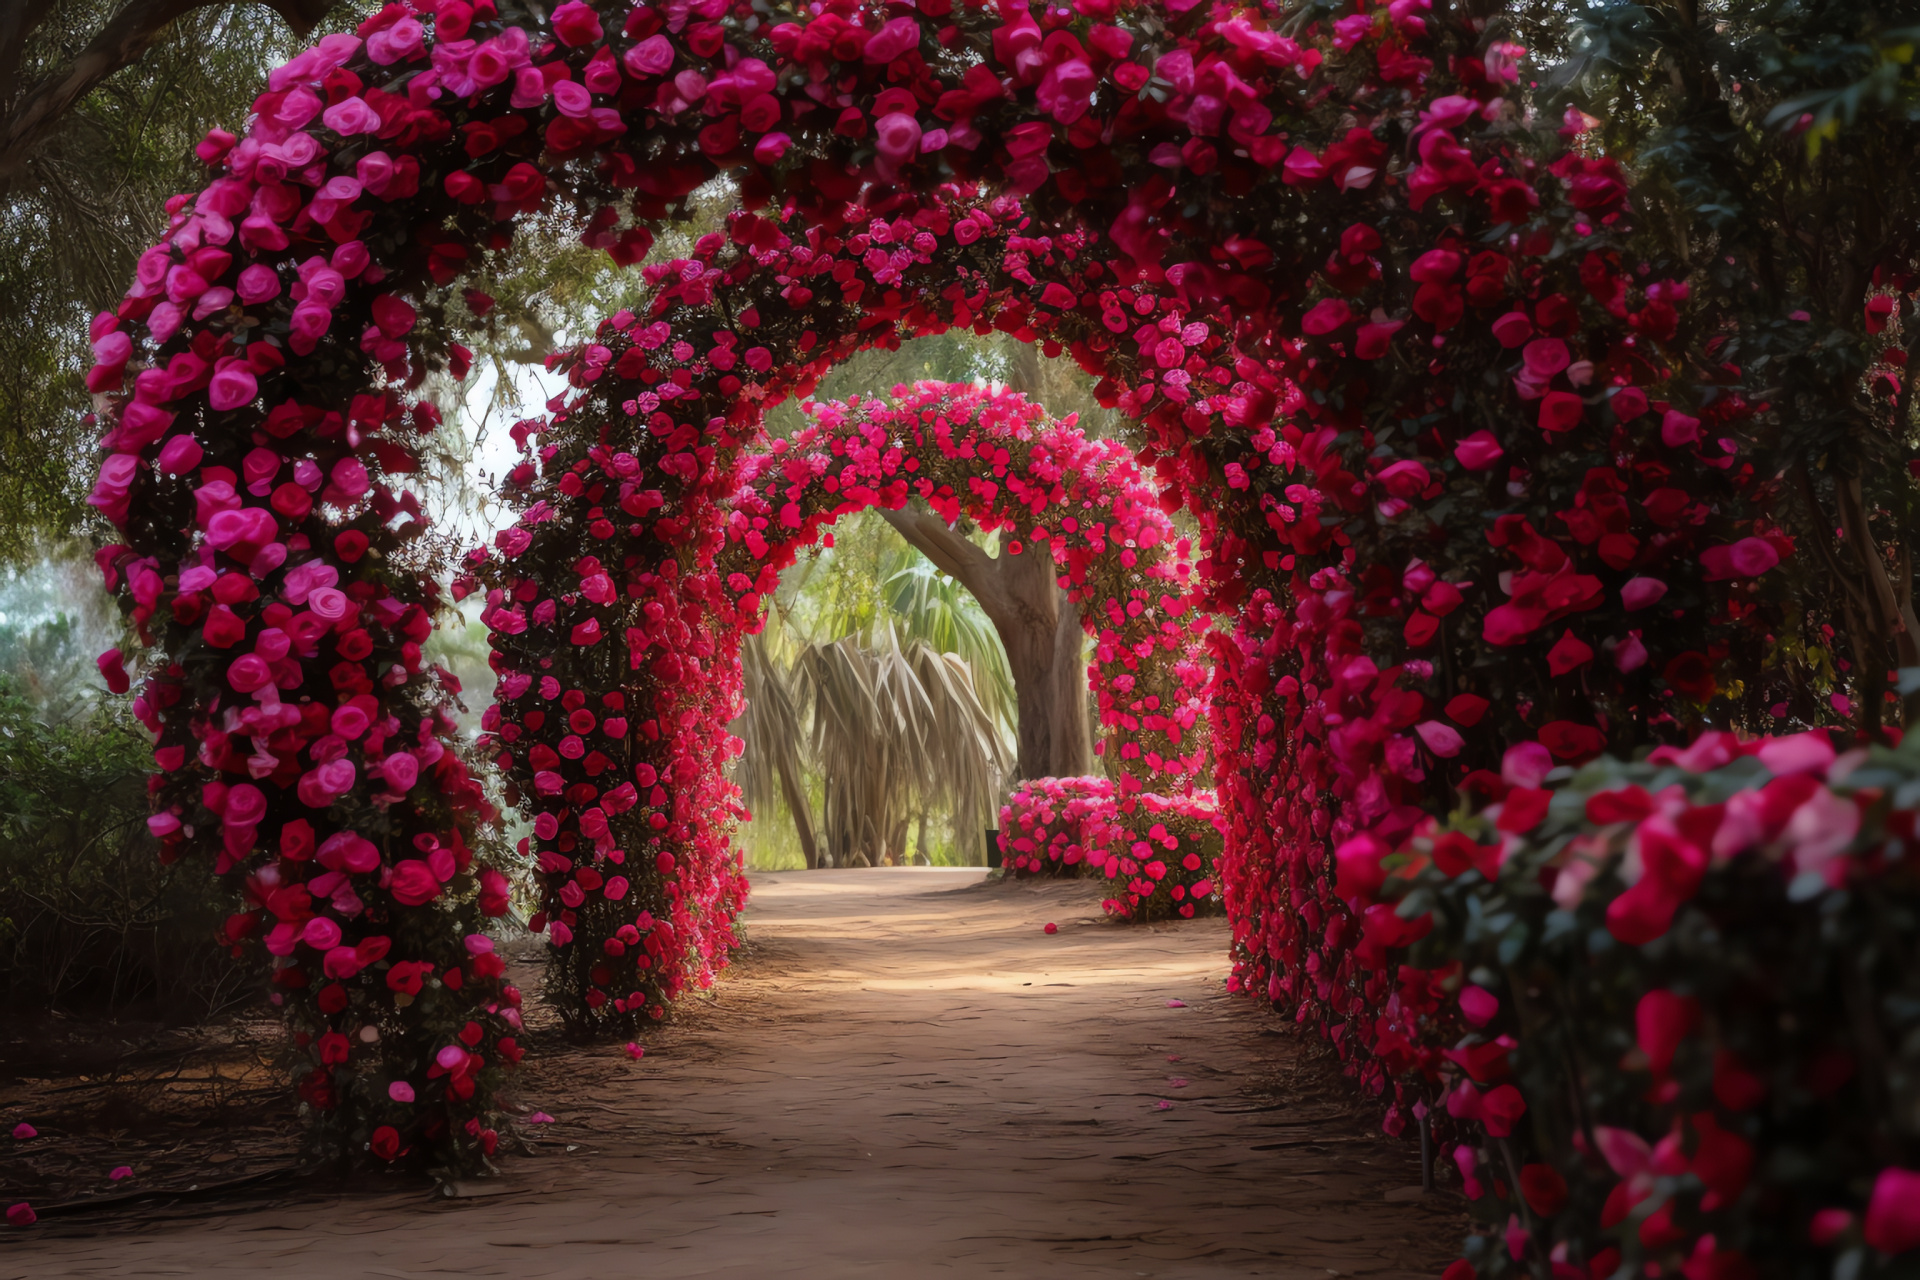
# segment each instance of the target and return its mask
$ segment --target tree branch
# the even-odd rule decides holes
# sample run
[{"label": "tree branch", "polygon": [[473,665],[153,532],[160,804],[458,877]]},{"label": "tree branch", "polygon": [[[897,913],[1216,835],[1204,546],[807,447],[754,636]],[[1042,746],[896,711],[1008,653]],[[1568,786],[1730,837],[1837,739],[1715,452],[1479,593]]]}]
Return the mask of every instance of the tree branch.
[{"label": "tree branch", "polygon": [[1864,608],[1866,600],[1840,561],[1833,548],[1833,524],[1828,519],[1818,498],[1809,466],[1803,457],[1793,464],[1792,471],[1813,526],[1810,535],[1817,551],[1832,577],[1850,603]]},{"label": "tree branch", "polygon": [[28,39],[51,14],[53,6],[49,3],[32,3],[28,0],[0,0],[0,85],[13,85],[19,82],[19,69],[23,62]]},{"label": "tree branch", "polygon": [[989,617],[998,623],[1001,616],[1009,613],[1013,604],[1000,580],[1000,563],[971,541],[957,533],[931,512],[902,509],[892,510],[883,509],[880,514],[910,544],[938,568],[960,582],[975,598]]},{"label": "tree branch", "polygon": [[[0,191],[25,169],[32,152],[66,114],[108,77],[139,60],[178,18],[197,9],[227,4],[231,0],[134,0],[119,10],[84,49],[65,66],[35,83],[7,104],[8,114],[0,133]],[[21,0],[9,0],[10,7],[0,18],[0,65],[11,65],[17,73],[26,39],[39,21],[21,14],[28,6]],[[281,15],[298,34],[307,34],[334,5],[334,0],[261,0]]]},{"label": "tree branch", "polygon": [[1843,529],[1856,554],[1863,562],[1870,602],[1874,605],[1875,620],[1882,629],[1882,638],[1891,644],[1901,667],[1920,665],[1920,622],[1914,619],[1911,607],[1903,608],[1886,570],[1884,559],[1871,534],[1859,477],[1848,477],[1836,481],[1836,498]]}]

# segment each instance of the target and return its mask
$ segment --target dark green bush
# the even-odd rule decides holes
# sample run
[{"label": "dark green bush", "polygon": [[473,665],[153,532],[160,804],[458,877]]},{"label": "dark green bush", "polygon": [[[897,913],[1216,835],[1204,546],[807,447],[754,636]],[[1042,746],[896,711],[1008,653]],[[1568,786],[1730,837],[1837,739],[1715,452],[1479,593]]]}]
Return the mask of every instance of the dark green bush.
[{"label": "dark green bush", "polygon": [[205,1017],[231,1003],[251,987],[253,976],[235,967],[218,940],[227,891],[198,867],[164,868],[146,829],[146,783],[152,748],[121,700],[62,697],[65,716],[50,716],[47,702],[27,696],[19,676],[0,673],[0,1001],[14,1011],[49,1010],[117,1015],[134,1012],[168,1019]]}]

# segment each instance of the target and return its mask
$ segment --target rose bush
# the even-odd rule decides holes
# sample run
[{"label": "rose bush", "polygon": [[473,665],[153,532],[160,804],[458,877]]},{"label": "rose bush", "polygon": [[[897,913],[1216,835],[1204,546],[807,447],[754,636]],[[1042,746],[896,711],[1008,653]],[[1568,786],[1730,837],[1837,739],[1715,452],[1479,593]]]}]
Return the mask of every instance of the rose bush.
[{"label": "rose bush", "polygon": [[1604,757],[1577,770],[1556,769],[1537,746],[1514,748],[1485,808],[1423,831],[1380,864],[1376,854],[1342,850],[1342,883],[1366,908],[1421,936],[1398,974],[1393,1018],[1423,1017],[1431,1029],[1425,1044],[1393,1049],[1442,1122],[1443,1147],[1489,1233],[1475,1239],[1471,1260],[1494,1275],[1527,1273],[1741,1275],[1877,1271],[1915,1245],[1920,1128],[1916,1126],[1916,981],[1912,952],[1920,902],[1910,865],[1920,800],[1920,745],[1836,751],[1826,731],[1750,740],[1715,732],[1632,765]]},{"label": "rose bush", "polygon": [[1103,875],[1113,886],[1113,894],[1102,903],[1108,913],[1121,919],[1144,921],[1176,915],[1186,919],[1218,910],[1217,865],[1223,827],[1213,792],[1194,788],[1169,797],[1151,792],[1124,792],[1106,778],[1030,779],[1017,788],[1001,811],[998,840],[1009,875]]}]

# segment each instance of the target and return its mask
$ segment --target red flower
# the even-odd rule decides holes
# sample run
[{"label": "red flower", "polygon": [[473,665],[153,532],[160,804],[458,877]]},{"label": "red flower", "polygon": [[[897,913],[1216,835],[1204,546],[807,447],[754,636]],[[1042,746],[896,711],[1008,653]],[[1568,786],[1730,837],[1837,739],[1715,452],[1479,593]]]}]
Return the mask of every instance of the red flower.
[{"label": "red flower", "polygon": [[1606,748],[1606,737],[1598,728],[1566,720],[1558,720],[1542,725],[1537,738],[1557,759],[1583,762],[1600,754]]},{"label": "red flower", "polygon": [[369,1147],[373,1154],[381,1160],[391,1163],[407,1152],[401,1146],[400,1133],[392,1126],[384,1125],[375,1129],[370,1137]]},{"label": "red flower", "polygon": [[1690,649],[1669,660],[1663,671],[1663,679],[1678,692],[1696,703],[1708,703],[1718,691],[1712,664],[1705,654]]},{"label": "red flower", "polygon": [[1522,1196],[1535,1214],[1543,1218],[1552,1218],[1564,1208],[1568,1199],[1568,1186],[1563,1176],[1550,1166],[1540,1163],[1529,1163],[1521,1168],[1519,1179]]}]

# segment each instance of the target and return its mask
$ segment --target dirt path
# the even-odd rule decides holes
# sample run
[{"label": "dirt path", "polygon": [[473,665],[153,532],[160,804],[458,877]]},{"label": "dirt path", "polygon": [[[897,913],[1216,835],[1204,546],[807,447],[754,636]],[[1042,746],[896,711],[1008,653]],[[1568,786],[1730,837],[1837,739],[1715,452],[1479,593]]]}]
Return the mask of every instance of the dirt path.
[{"label": "dirt path", "polygon": [[1087,884],[983,885],[978,872],[901,869],[756,875],[747,960],[639,1064],[604,1048],[560,1058],[528,1082],[525,1102],[556,1117],[508,1174],[476,1198],[427,1201],[417,1189],[173,1209],[164,1217],[54,1221],[0,1239],[0,1274],[7,1277],[229,1275],[303,1277],[839,1277],[939,1275],[1225,1277],[1433,1276],[1457,1230],[1443,1210],[1385,1200],[1418,1176],[1407,1146],[1374,1137],[1331,1089],[1274,1093],[1288,1075],[1295,1044],[1245,1003],[1223,995],[1225,923],[1199,920],[1145,930],[1105,925]]}]

